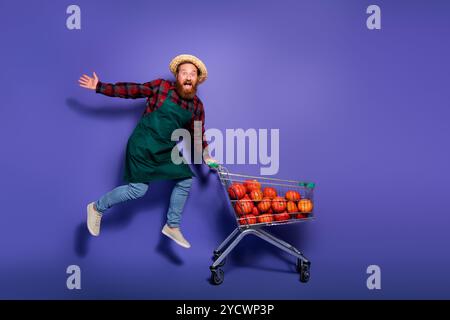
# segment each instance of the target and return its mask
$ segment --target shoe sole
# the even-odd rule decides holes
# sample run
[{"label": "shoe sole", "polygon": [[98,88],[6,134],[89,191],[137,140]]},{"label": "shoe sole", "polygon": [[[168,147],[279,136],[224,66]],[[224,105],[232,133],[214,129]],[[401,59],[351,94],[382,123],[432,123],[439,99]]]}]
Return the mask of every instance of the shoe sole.
[{"label": "shoe sole", "polygon": [[170,234],[168,233],[163,229],[162,232],[164,235],[168,237],[182,247],[187,248],[187,249],[190,248],[190,245],[188,246],[184,244],[176,239]]},{"label": "shoe sole", "polygon": [[[91,229],[89,225],[89,213],[91,209],[91,208],[89,207],[94,205],[91,203],[87,205],[87,220],[86,222],[88,230],[91,235],[96,237],[100,235],[99,234],[95,234]],[[93,211],[93,208],[92,209]]]}]

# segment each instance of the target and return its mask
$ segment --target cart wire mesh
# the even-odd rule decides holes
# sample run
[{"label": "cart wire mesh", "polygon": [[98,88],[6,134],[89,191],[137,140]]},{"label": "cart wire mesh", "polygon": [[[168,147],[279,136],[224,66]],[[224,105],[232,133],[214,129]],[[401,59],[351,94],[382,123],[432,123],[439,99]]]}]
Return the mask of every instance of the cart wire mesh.
[{"label": "cart wire mesh", "polygon": [[310,181],[302,181],[281,179],[230,173],[228,169],[220,165],[217,170],[219,177],[227,196],[229,205],[229,211],[233,213],[239,228],[246,228],[296,223],[309,221],[314,219],[314,193],[315,183]]}]

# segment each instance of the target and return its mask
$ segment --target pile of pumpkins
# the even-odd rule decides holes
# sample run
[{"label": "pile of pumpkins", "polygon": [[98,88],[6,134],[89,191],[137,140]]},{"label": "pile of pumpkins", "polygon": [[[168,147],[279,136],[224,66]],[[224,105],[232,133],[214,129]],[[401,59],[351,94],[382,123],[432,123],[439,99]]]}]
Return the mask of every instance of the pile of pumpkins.
[{"label": "pile of pumpkins", "polygon": [[228,190],[229,197],[232,200],[234,209],[238,217],[238,220],[241,225],[247,225],[259,223],[268,223],[286,221],[290,219],[305,219],[312,213],[313,207],[313,202],[309,199],[302,198],[299,192],[294,190],[289,190],[282,196],[277,194],[276,188],[268,187],[261,188],[261,184],[256,180],[246,180],[242,183],[232,183]]}]

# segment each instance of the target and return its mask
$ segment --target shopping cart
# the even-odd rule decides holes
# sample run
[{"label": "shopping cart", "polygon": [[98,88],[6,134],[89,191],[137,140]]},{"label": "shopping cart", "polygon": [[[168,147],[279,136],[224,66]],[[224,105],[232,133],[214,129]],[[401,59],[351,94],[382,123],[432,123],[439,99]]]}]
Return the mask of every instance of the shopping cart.
[{"label": "shopping cart", "polygon": [[[246,236],[252,234],[262,239],[297,258],[296,269],[300,276],[300,281],[306,283],[310,277],[310,261],[296,248],[266,231],[263,227],[310,221],[314,219],[313,208],[313,192],[316,185],[312,182],[306,182],[237,174],[230,173],[224,166],[213,164],[210,167],[216,170],[220,179],[226,199],[228,210],[236,219],[237,227],[219,246],[213,253],[213,263],[210,267],[212,284],[220,285],[224,280],[224,273],[221,267],[225,265],[226,258],[241,240]],[[255,192],[248,194],[249,190],[260,190]]]}]

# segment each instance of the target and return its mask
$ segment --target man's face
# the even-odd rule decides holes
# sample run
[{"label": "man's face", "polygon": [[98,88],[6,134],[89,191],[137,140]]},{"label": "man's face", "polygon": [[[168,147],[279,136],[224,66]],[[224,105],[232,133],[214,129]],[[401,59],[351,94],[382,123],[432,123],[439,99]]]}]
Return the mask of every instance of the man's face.
[{"label": "man's face", "polygon": [[190,63],[185,63],[179,66],[178,71],[176,78],[176,88],[178,93],[182,98],[187,99],[192,99],[196,95],[198,83],[198,70],[196,66]]}]

